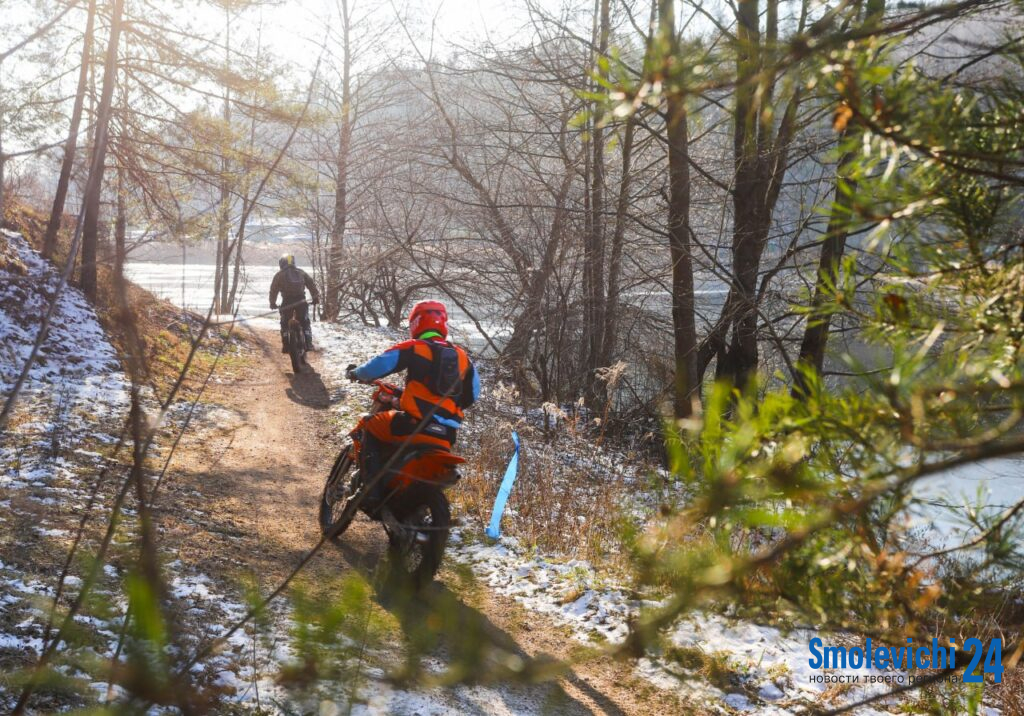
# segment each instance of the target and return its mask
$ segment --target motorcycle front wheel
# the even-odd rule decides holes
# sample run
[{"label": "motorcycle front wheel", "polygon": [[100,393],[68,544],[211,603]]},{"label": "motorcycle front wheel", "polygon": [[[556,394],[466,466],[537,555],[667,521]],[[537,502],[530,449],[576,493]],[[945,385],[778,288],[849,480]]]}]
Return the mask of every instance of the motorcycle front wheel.
[{"label": "motorcycle front wheel", "polygon": [[355,487],[352,483],[353,468],[352,447],[347,445],[338,455],[330,472],[321,496],[319,518],[322,534],[331,535],[336,539],[345,531],[354,518],[357,511],[354,504],[355,496]]}]

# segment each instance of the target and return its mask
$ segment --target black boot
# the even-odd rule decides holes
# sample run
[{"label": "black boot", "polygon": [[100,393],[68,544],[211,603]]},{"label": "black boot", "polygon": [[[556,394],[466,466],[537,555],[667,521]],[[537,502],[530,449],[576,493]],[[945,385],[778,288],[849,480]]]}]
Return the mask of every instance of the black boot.
[{"label": "black boot", "polygon": [[308,352],[313,350],[313,341],[311,333],[306,332],[305,335],[305,350]]},{"label": "black boot", "polygon": [[[361,478],[364,485],[368,484],[376,478],[384,465],[382,445],[380,441],[369,435],[365,435],[362,448],[361,461]],[[389,479],[385,476],[380,476],[375,485],[366,495],[365,506],[368,513],[375,511],[382,503],[386,495],[386,484]]]},{"label": "black boot", "polygon": [[281,351],[282,354],[288,354],[288,339],[286,334],[282,334],[281,337],[282,344]]}]

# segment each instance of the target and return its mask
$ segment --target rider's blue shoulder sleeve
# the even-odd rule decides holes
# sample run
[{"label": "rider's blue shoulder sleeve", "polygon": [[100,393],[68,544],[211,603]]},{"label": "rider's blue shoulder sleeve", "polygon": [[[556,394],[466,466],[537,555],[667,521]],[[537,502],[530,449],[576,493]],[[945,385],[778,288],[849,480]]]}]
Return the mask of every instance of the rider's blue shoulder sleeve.
[{"label": "rider's blue shoulder sleeve", "polygon": [[460,407],[464,408],[468,408],[478,400],[480,393],[480,381],[479,374],[474,365],[471,364],[468,371],[471,375],[470,380],[466,381],[463,388]]},{"label": "rider's blue shoulder sleeve", "polygon": [[401,355],[401,351],[394,347],[370,360],[355,369],[354,373],[359,380],[364,381],[369,381],[381,378],[390,374],[399,369],[399,364]]}]

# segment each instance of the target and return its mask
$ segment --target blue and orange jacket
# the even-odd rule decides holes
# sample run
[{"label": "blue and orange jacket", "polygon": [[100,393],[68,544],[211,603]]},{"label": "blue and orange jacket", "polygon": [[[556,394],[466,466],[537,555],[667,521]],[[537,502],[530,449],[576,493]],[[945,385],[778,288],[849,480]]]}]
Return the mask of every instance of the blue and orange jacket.
[{"label": "blue and orange jacket", "polygon": [[407,371],[406,386],[401,394],[400,409],[419,419],[433,410],[432,420],[455,429],[461,427],[464,409],[472,405],[479,398],[480,386],[478,374],[464,349],[439,338],[404,340],[354,370],[355,376],[362,381],[371,381],[403,370]]}]

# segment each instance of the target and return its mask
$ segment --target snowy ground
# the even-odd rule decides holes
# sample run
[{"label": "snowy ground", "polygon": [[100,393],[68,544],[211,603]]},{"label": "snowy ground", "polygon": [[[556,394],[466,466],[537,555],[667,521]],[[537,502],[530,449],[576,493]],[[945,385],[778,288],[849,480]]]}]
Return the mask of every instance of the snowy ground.
[{"label": "snowy ground", "polygon": [[[783,635],[778,629],[706,613],[681,619],[669,632],[668,641],[677,648],[698,650],[702,654],[719,658],[737,677],[729,689],[717,688],[672,660],[656,655],[638,661],[636,672],[660,688],[676,691],[689,702],[768,714],[804,714],[809,704],[825,705],[821,698],[834,684],[812,683],[809,678],[822,672],[808,668],[808,641],[815,633],[801,629]],[[529,610],[545,614],[570,627],[576,639],[589,644],[617,644],[628,634],[628,624],[644,606],[656,606],[630,597],[628,588],[612,583],[588,562],[531,553],[514,539],[505,537],[493,545],[462,531],[454,537],[450,555],[471,566],[478,578],[496,593],[513,598]],[[856,688],[829,702],[834,707],[885,691],[884,685]],[[830,670],[830,674],[879,674],[878,670]],[[857,713],[868,714],[890,713],[880,709],[863,708]]]},{"label": "snowy ground", "polygon": [[[66,287],[60,296],[56,314],[20,398],[21,411],[37,418],[23,429],[45,434],[56,427],[74,426],[76,417],[86,413],[99,417],[122,415],[127,407],[127,385],[114,349],[107,340],[91,308],[78,290]],[[0,284],[0,389],[6,399],[29,356],[38,328],[58,284],[58,275],[19,235],[4,231],[1,238],[25,272],[9,271]],[[38,410],[45,405],[55,411]]]},{"label": "snowy ground", "polygon": [[[0,658],[7,668],[28,665],[43,648],[43,626],[48,616],[46,602],[53,600],[57,574],[16,562],[35,552],[40,543],[69,544],[73,522],[67,515],[85,510],[91,485],[81,477],[84,470],[99,470],[106,461],[101,451],[117,440],[116,434],[128,404],[128,387],[115,352],[82,294],[68,287],[61,294],[49,334],[22,390],[9,429],[2,434],[0,450],[0,503],[4,507],[1,526],[18,533],[22,507],[32,509],[30,533],[20,535],[4,530],[7,539],[23,538],[24,544],[4,544],[0,566]],[[0,284],[0,385],[6,402],[29,355],[41,318],[46,312],[59,280],[54,270],[17,235],[5,231],[0,238],[6,265]],[[101,644],[94,650],[103,657],[113,653],[119,624],[82,615],[82,623],[92,627]],[[116,599],[113,567],[107,569],[97,590]],[[79,574],[73,574],[65,581],[66,593],[74,594],[83,581]],[[0,705],[11,698],[0,681]]]}]

